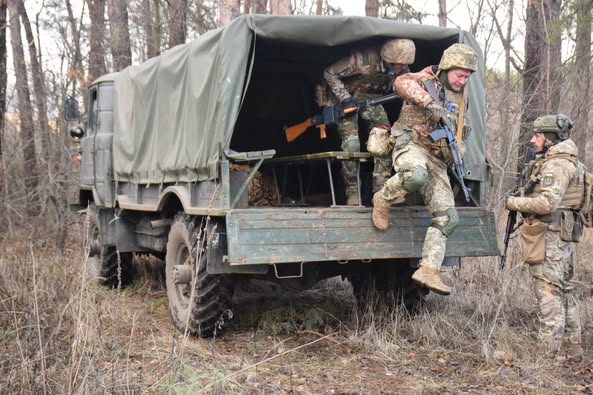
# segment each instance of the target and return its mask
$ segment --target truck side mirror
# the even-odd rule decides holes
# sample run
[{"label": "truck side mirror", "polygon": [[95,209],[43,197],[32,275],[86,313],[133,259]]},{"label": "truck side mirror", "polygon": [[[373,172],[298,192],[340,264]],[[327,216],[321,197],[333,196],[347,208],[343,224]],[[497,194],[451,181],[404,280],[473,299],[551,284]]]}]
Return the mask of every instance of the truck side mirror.
[{"label": "truck side mirror", "polygon": [[75,121],[79,120],[80,116],[78,109],[78,103],[76,99],[71,96],[67,96],[66,101],[65,99],[64,117],[66,121]]},{"label": "truck side mirror", "polygon": [[73,140],[78,141],[84,136],[84,130],[83,128],[79,126],[75,126],[70,129],[70,136],[71,136]]}]

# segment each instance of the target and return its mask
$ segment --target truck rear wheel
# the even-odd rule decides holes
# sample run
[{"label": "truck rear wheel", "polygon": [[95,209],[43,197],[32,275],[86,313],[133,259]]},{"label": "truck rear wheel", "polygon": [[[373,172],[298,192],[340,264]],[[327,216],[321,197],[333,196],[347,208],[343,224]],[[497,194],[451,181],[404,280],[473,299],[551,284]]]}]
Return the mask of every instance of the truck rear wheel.
[{"label": "truck rear wheel", "polygon": [[[200,218],[192,217],[182,214],[177,214],[169,232],[166,255],[166,285],[171,315],[177,330],[201,337],[210,337],[219,335],[222,331],[226,321],[232,318],[231,305],[232,290],[228,277],[221,275],[211,275],[207,273],[207,246],[208,234],[205,230],[210,227],[200,223]],[[204,219],[203,222],[212,221]]]},{"label": "truck rear wheel", "polygon": [[133,279],[133,254],[130,252],[118,252],[115,246],[107,246],[103,245],[100,234],[100,227],[97,215],[97,209],[92,203],[86,210],[85,229],[86,229],[85,240],[85,244],[89,250],[89,254],[87,258],[87,266],[91,275],[95,278],[100,285],[116,288],[124,287],[130,284]]}]

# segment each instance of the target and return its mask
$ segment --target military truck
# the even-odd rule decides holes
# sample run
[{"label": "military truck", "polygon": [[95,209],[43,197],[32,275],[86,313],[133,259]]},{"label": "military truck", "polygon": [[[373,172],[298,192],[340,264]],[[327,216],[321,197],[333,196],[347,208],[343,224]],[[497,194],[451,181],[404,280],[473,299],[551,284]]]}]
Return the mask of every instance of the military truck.
[{"label": "military truck", "polygon": [[[444,49],[456,42],[468,44],[481,54],[477,41],[464,31],[362,17],[275,16],[247,15],[138,65],[100,77],[89,86],[86,114],[72,134],[79,142],[81,156],[79,205],[85,210],[89,232],[89,264],[99,270],[99,282],[109,286],[124,286],[133,280],[132,259],[135,253],[151,253],[165,260],[167,293],[173,322],[178,329],[199,336],[215,336],[230,316],[233,288],[242,277],[275,280],[282,286],[308,288],[320,280],[340,275],[351,282],[359,305],[368,302],[367,294],[390,295],[409,306],[419,301],[429,291],[412,283],[411,275],[418,262],[430,217],[419,196],[411,196],[407,204],[390,209],[390,229],[378,232],[371,222],[371,187],[372,159],[367,152],[353,153],[339,152],[340,142],[335,130],[329,126],[324,140],[314,128],[288,144],[283,128],[301,122],[322,110],[315,104],[314,92],[325,68],[355,48],[376,45],[389,38],[411,38],[417,46],[417,55],[412,72],[438,62]],[[485,96],[482,59],[479,55],[479,69],[469,80],[469,118],[473,127],[465,157],[465,182],[471,189],[475,202],[467,204],[456,188],[460,224],[449,239],[446,254],[448,260],[498,254],[493,213],[483,206],[489,172],[485,157]],[[346,206],[339,172],[342,161],[356,161],[359,174],[359,206]],[[395,121],[402,103],[396,100],[385,105],[391,121]],[[75,100],[66,102],[67,119],[76,119]]]}]

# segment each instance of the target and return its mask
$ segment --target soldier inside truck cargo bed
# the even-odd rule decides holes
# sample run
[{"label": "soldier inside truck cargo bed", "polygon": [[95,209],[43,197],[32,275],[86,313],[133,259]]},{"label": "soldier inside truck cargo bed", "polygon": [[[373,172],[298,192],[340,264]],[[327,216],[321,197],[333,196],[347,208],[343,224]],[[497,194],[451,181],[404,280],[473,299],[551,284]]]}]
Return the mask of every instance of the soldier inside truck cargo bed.
[{"label": "soldier inside truck cargo bed", "polygon": [[[387,94],[392,91],[394,78],[410,71],[408,66],[414,62],[416,49],[412,40],[406,39],[393,39],[385,41],[380,48],[374,47],[352,51],[350,55],[339,60],[325,69],[323,73],[324,82],[316,88],[316,101],[319,106],[332,106],[340,102],[347,108],[350,102],[360,102]],[[360,113],[360,117],[368,130],[361,134],[359,130],[359,116],[358,112],[354,112],[342,119],[337,128],[341,142],[341,151],[352,152],[359,152],[364,133],[368,138],[368,131],[373,127],[387,127],[389,123],[388,115],[381,105],[365,107]],[[341,170],[344,186],[347,205],[358,205],[357,177],[355,162],[344,161]],[[373,192],[378,191],[391,174],[391,160],[387,158],[375,158],[373,174]]]}]

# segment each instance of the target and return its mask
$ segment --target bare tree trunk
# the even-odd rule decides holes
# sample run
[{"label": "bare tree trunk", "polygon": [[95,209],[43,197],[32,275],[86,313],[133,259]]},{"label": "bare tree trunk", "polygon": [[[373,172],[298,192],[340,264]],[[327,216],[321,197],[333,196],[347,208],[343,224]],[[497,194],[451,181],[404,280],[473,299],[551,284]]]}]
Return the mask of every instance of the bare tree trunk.
[{"label": "bare tree trunk", "polygon": [[43,160],[43,170],[48,174],[49,169],[50,149],[49,126],[47,111],[47,96],[45,91],[44,76],[40,60],[41,54],[38,54],[28,15],[25,8],[23,0],[18,0],[18,6],[21,19],[24,27],[29,50],[29,55],[31,66],[31,71],[38,115],[37,116],[39,136],[41,143],[41,152]]},{"label": "bare tree trunk", "polygon": [[579,154],[580,160],[587,164],[587,145],[588,123],[590,99],[590,78],[591,50],[592,14],[593,4],[592,0],[576,0],[575,5],[576,20],[575,77],[578,83],[574,86],[580,88],[575,90],[576,96],[576,100],[573,102],[572,115],[575,121],[574,134],[573,138],[579,148]]},{"label": "bare tree trunk", "polygon": [[131,50],[128,26],[128,15],[126,2],[123,0],[107,0],[108,12],[110,21],[111,37],[111,48],[113,56],[113,67],[114,71],[119,71],[131,64]]},{"label": "bare tree trunk", "polygon": [[[72,51],[74,54],[74,59],[72,59],[72,66],[71,75],[74,81],[79,81],[81,86],[85,85],[84,76],[80,46],[80,34],[79,30],[77,26],[76,20],[72,11],[71,0],[65,0],[66,7],[68,15],[68,25],[69,23],[73,41],[73,46]],[[73,92],[76,88],[75,84],[73,86]],[[84,95],[85,99],[86,102],[86,95]]]},{"label": "bare tree trunk", "polygon": [[374,17],[378,17],[379,15],[379,0],[366,0],[365,5],[365,15],[367,16]]},{"label": "bare tree trunk", "polygon": [[243,9],[243,14],[250,14],[251,10],[251,1],[249,0],[244,0]]},{"label": "bare tree trunk", "polygon": [[252,0],[252,13],[255,14],[264,14],[266,13],[267,5],[267,0]]},{"label": "bare tree trunk", "polygon": [[100,76],[106,73],[105,52],[104,42],[106,38],[105,25],[105,0],[87,0],[87,4],[89,11],[91,23],[90,30],[90,44],[89,63],[88,68],[89,72],[88,79],[89,83]]},{"label": "bare tree trunk", "polygon": [[169,30],[169,47],[185,43],[186,39],[188,4],[188,0],[170,0],[166,3],[168,4],[169,20],[168,24]]},{"label": "bare tree trunk", "polygon": [[142,24],[144,28],[145,51],[144,56],[144,60],[146,60],[154,56],[155,56],[154,46],[155,42],[154,26],[152,16],[151,4],[151,0],[142,0]]},{"label": "bare tree trunk", "polygon": [[447,25],[447,7],[446,0],[438,0],[439,8],[438,18],[440,27],[446,27]]},{"label": "bare tree trunk", "polygon": [[546,88],[544,113],[557,113],[559,108],[560,100],[561,74],[560,75],[561,59],[561,30],[558,25],[559,24],[561,0],[546,0],[541,2],[543,5],[546,41],[545,73],[545,87]]},{"label": "bare tree trunk", "polygon": [[513,30],[514,0],[509,0],[508,7],[508,13],[507,11],[508,19],[506,35],[504,39],[505,59],[505,82],[508,88],[510,88],[511,80],[510,65],[511,67],[511,46]]},{"label": "bare tree trunk", "polygon": [[[0,164],[2,161],[3,144],[6,103],[7,65],[6,31],[7,1],[8,0],[0,0]],[[2,188],[1,184],[0,188]]]},{"label": "bare tree trunk", "polygon": [[275,15],[291,15],[292,13],[291,5],[290,0],[271,0],[270,3],[270,14]]},{"label": "bare tree trunk", "polygon": [[523,111],[521,115],[521,126],[520,130],[519,143],[523,145],[527,145],[531,137],[531,126],[536,117],[542,114],[544,99],[543,101],[542,77],[545,72],[544,65],[545,45],[544,21],[540,0],[528,0],[527,4],[526,15],[525,54],[525,60],[523,76]]},{"label": "bare tree trunk", "polygon": [[221,27],[227,25],[233,19],[240,15],[240,0],[221,0],[219,9],[220,13],[219,26]]},{"label": "bare tree trunk", "polygon": [[322,15],[323,5],[323,0],[316,0],[316,11],[315,15]]},{"label": "bare tree trunk", "polygon": [[154,0],[155,30],[154,45],[153,43],[154,57],[160,54],[161,45],[162,39],[161,8],[160,4],[160,0]]},{"label": "bare tree trunk", "polygon": [[8,0],[8,6],[10,21],[11,44],[14,68],[20,72],[16,73],[16,83],[20,123],[20,128],[23,144],[24,171],[26,192],[32,202],[29,213],[34,214],[37,210],[37,201],[38,173],[37,168],[33,121],[33,113],[28,82],[27,66],[25,60],[20,29],[21,29],[19,18],[19,0]]}]

